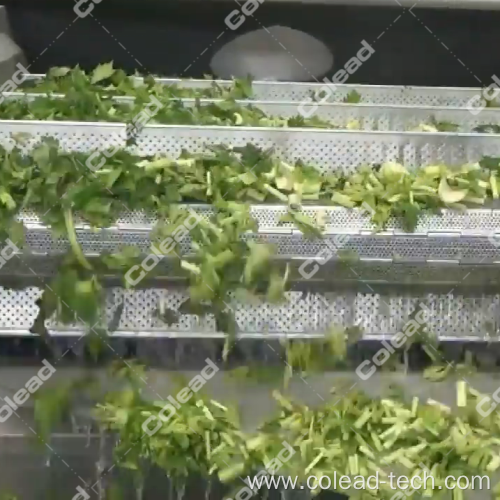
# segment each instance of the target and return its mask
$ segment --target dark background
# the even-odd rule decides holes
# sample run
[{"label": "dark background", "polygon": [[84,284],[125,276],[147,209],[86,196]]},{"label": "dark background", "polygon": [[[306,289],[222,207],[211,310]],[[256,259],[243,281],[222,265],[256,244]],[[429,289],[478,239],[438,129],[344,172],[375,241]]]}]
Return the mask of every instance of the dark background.
[{"label": "dark background", "polygon": [[398,6],[395,0],[394,7],[354,7],[275,3],[265,0],[252,18],[248,18],[238,30],[232,31],[225,26],[224,19],[237,6],[236,2],[141,0],[120,2],[104,0],[84,19],[79,19],[73,11],[74,1],[32,1],[19,0],[6,2],[14,37],[32,64],[30,72],[43,72],[55,65],[91,67],[113,59],[116,65],[130,72],[137,70],[170,76],[200,77],[209,72],[209,60],[221,46],[240,34],[266,26],[280,25],[302,30],[320,39],[332,49],[335,57],[335,68],[339,68],[360,49],[360,43],[364,39],[374,46],[375,54],[349,79],[348,83],[445,86],[473,86],[490,85],[492,74],[499,73],[500,12],[444,9],[406,9]]}]

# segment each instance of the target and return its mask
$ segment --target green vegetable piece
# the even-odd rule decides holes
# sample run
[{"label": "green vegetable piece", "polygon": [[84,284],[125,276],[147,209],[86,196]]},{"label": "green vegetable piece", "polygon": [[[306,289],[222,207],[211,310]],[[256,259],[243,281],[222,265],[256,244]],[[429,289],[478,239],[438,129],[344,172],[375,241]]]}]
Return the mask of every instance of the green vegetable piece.
[{"label": "green vegetable piece", "polygon": [[465,381],[462,380],[457,382],[457,406],[460,407],[466,407],[467,405],[467,385]]},{"label": "green vegetable piece", "polygon": [[468,190],[461,190],[453,189],[449,186],[445,177],[442,177],[440,182],[438,191],[440,199],[446,204],[450,204],[457,203],[464,199],[468,195]]},{"label": "green vegetable piece", "polygon": [[47,76],[50,78],[56,78],[66,76],[69,72],[70,74],[71,68],[69,67],[53,67],[48,71]]},{"label": "green vegetable piece", "polygon": [[338,192],[334,192],[331,199],[335,204],[348,208],[354,208],[356,205],[356,203],[350,199],[347,195],[342,194]]},{"label": "green vegetable piece", "polygon": [[219,470],[218,475],[220,481],[224,483],[229,482],[233,480],[243,473],[245,469],[245,463],[237,463],[221,470]]},{"label": "green vegetable piece", "polygon": [[93,84],[97,83],[109,78],[113,75],[115,71],[113,67],[113,63],[111,62],[109,63],[105,63],[100,65],[96,67],[92,73],[91,82]]}]

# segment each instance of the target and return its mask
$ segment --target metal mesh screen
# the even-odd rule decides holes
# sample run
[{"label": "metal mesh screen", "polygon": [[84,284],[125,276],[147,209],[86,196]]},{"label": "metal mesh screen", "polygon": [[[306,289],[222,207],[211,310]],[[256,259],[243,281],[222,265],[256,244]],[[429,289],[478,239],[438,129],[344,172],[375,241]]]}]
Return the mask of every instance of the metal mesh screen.
[{"label": "metal mesh screen", "polygon": [[[491,334],[499,326],[500,310],[500,295],[478,293],[468,296],[455,293],[438,294],[426,293],[421,295],[416,292],[405,296],[395,293],[373,293],[368,288],[366,292],[313,292],[295,291],[287,292],[288,302],[281,305],[274,305],[264,302],[254,305],[240,303],[234,299],[230,304],[243,337],[273,337],[286,334],[304,336],[323,333],[332,323],[346,326],[360,325],[368,338],[373,338],[395,334],[403,327],[410,314],[421,301],[430,308],[431,312],[426,319],[428,329],[444,338],[481,338]],[[202,318],[191,315],[183,315],[177,323],[167,326],[153,315],[161,300],[169,308],[176,310],[188,296],[186,288],[155,288],[132,290],[113,288],[108,290],[106,313],[109,322],[119,304],[124,303],[121,319],[114,335],[123,336],[193,337],[217,335],[214,319],[209,316]],[[37,313],[35,302],[41,292],[36,286],[21,290],[9,290],[2,287],[0,295],[0,334],[5,335],[27,335]],[[86,330],[81,326],[59,326],[52,323],[48,326],[51,334],[81,336]]]},{"label": "metal mesh screen", "polygon": [[[481,88],[425,87],[397,86],[339,84],[335,85],[328,85],[331,90],[330,99],[334,101],[342,101],[352,92],[357,92],[361,98],[361,102],[377,104],[393,104],[417,106],[453,106],[460,107],[467,106],[471,98],[477,95],[481,95]],[[294,101],[299,102],[309,100],[314,96],[321,97],[325,84],[309,83],[268,82],[256,81],[253,85],[253,95],[255,100],[288,101]],[[163,78],[157,78],[158,82],[164,85],[178,85],[185,88],[206,89],[211,87],[215,81],[198,79],[186,80]],[[46,76],[41,74],[25,75],[28,80],[40,79]],[[231,85],[231,81],[215,80],[216,84],[222,87]],[[139,84],[143,79],[137,78],[136,80]]]},{"label": "metal mesh screen", "polygon": [[[402,104],[385,104],[365,102],[356,105],[340,103],[318,103],[304,104],[297,102],[254,100],[256,101],[241,100],[236,102],[243,106],[250,104],[266,113],[270,117],[282,117],[287,118],[303,116],[307,118],[316,117],[331,122],[333,127],[375,131],[410,131],[422,124],[431,124],[435,122],[445,122],[458,126],[457,131],[466,133],[473,132],[478,125],[500,125],[500,110],[496,108],[487,108],[478,113],[471,113],[469,109],[449,106],[410,106]],[[185,106],[206,105],[221,102],[226,102],[216,99],[182,99]],[[40,97],[41,94],[7,93],[7,99],[21,99],[33,100]],[[134,97],[112,97],[116,102],[133,104]],[[51,98],[64,98],[64,94],[51,94]]]},{"label": "metal mesh screen", "polygon": [[[431,260],[478,262],[489,262],[500,261],[500,237],[494,234],[500,227],[500,210],[471,210],[461,213],[444,209],[441,215],[429,215],[422,217],[414,233],[405,233],[400,220],[390,220],[385,231],[376,233],[368,215],[358,210],[319,206],[305,207],[302,212],[317,222],[321,217],[325,222],[325,237],[321,239],[306,239],[292,223],[281,223],[281,219],[287,212],[287,206],[260,205],[252,207],[251,213],[258,223],[260,233],[246,235],[259,241],[275,244],[278,255],[300,258],[313,258],[322,250],[330,248],[331,257],[337,256],[341,251],[347,251],[361,259],[392,259],[400,261]],[[146,253],[154,241],[150,238],[155,218],[140,212],[129,212],[122,215],[114,227],[97,231],[80,225],[77,234],[83,250],[88,254],[116,251],[126,245],[136,246]],[[38,253],[61,253],[69,250],[69,243],[65,238],[54,239],[48,229],[41,225],[36,214],[26,213],[21,217],[27,228],[26,251]],[[193,204],[193,208],[205,219],[214,213],[212,207]],[[190,240],[188,235],[181,243],[182,253],[190,253]]]},{"label": "metal mesh screen", "polygon": [[[276,155],[292,161],[300,159],[315,165],[323,171],[337,171],[352,172],[361,164],[381,163],[387,161],[398,161],[412,167],[436,163],[459,164],[478,160],[485,155],[500,155],[500,143],[495,135],[400,132],[360,132],[305,129],[242,128],[224,127],[154,126],[144,128],[137,138],[137,145],[130,149],[139,154],[151,154],[162,153],[176,158],[184,149],[194,153],[206,151],[206,145],[225,144],[244,147],[248,142],[265,149],[273,147]],[[0,144],[6,147],[13,147],[15,142],[11,134],[30,134],[30,138],[26,138],[23,148],[28,151],[45,136],[51,136],[59,139],[62,149],[72,151],[86,151],[109,148],[113,145],[126,146],[126,125],[106,123],[3,121],[0,125]]]}]

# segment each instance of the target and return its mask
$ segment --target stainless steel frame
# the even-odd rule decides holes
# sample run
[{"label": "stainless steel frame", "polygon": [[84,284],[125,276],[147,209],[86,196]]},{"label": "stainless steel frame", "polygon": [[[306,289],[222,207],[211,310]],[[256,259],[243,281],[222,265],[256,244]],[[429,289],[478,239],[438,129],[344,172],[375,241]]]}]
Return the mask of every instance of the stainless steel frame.
[{"label": "stainless steel frame", "polygon": [[[301,158],[328,172],[351,172],[360,164],[400,161],[412,167],[439,162],[454,164],[477,160],[486,154],[500,156],[500,141],[494,135],[396,132],[361,132],[303,129],[293,129],[167,126],[144,127],[132,150],[142,154],[162,153],[175,157],[184,149],[194,152],[204,151],[207,144],[226,144],[243,146],[250,142],[264,148],[274,147],[276,155],[289,160]],[[495,291],[473,291],[455,296],[447,292],[423,293],[408,286],[404,292],[376,291],[371,284],[366,290],[339,291],[299,290],[294,286],[285,305],[232,303],[242,336],[269,338],[292,335],[306,336],[322,334],[331,323],[363,326],[368,337],[397,333],[419,300],[425,300],[433,312],[428,319],[429,327],[443,338],[490,338],[499,323],[500,298]],[[314,218],[320,210],[327,212],[327,237],[348,233],[355,250],[378,267],[397,261],[395,257],[399,251],[411,268],[412,259],[431,267],[446,263],[454,266],[451,290],[466,282],[470,273],[485,273],[483,257],[495,268],[500,260],[495,242],[500,223],[498,210],[470,211],[464,214],[448,212],[423,219],[414,235],[404,234],[396,221],[391,222],[386,233],[374,235],[367,218],[359,212],[336,208],[305,207]],[[185,285],[168,283],[132,291],[117,287],[107,288],[106,325],[121,303],[124,308],[115,336],[193,336],[218,335],[213,318],[183,315],[176,325],[166,326],[152,315],[160,300],[175,311],[187,296]],[[0,123],[0,144],[10,147],[15,143],[10,134],[27,133],[32,135],[22,146],[27,151],[44,136],[55,136],[60,140],[62,149],[85,151],[105,148],[115,144],[125,147],[126,129],[125,124],[93,123],[6,121]],[[278,244],[281,255],[296,258],[315,257],[321,248],[321,241],[305,243],[302,237],[290,226],[281,227],[277,222],[286,209],[282,206],[264,206],[252,208],[261,225],[260,237]],[[3,288],[0,297],[0,333],[4,335],[28,335],[37,311],[36,300],[40,293],[40,283],[21,290]],[[126,214],[115,228],[92,237],[83,226],[78,229],[84,250],[91,253],[126,243],[149,245],[149,229],[155,221],[142,214]],[[33,214],[25,214],[30,246],[45,256],[65,249],[64,243],[49,244],[47,231]],[[65,326],[49,323],[49,331],[54,335],[82,335],[86,331],[81,325]],[[357,267],[351,267],[357,274],[353,280],[361,284],[366,282]],[[329,280],[335,280],[335,274],[326,274]]]},{"label": "stainless steel frame", "polygon": [[[440,163],[451,165],[477,161],[484,156],[500,156],[500,142],[496,134],[361,131],[302,129],[283,129],[260,127],[232,127],[156,125],[146,127],[135,137],[136,145],[128,148],[133,152],[142,155],[164,154],[176,158],[183,149],[196,153],[207,151],[207,145],[224,144],[235,146],[244,146],[250,143],[264,149],[272,148],[276,156],[291,161],[300,159],[316,166],[324,172],[344,171],[352,172],[362,164],[375,164],[391,161],[397,161],[411,167]],[[112,146],[127,147],[127,132],[125,123],[100,123],[0,120],[0,144],[9,149],[17,144],[25,151],[30,151],[44,137],[53,137],[59,140],[62,149],[70,151],[84,151],[103,150]],[[18,142],[21,135],[23,143]]]},{"label": "stainless steel frame", "polygon": [[[431,124],[433,120],[437,122],[447,122],[458,126],[457,131],[468,133],[473,132],[475,127],[482,125],[500,125],[500,108],[487,108],[478,113],[462,107],[444,106],[429,106],[390,104],[378,104],[364,103],[356,104],[334,103],[303,104],[295,102],[254,100],[256,101],[238,100],[237,103],[243,106],[251,105],[263,111],[270,117],[290,118],[298,116],[315,117],[331,122],[332,127],[356,129],[370,131],[411,131],[422,124]],[[56,94],[4,93],[7,99],[20,99],[34,100],[41,97],[49,97],[57,99],[65,98],[63,94]],[[129,97],[112,97],[114,101],[125,104],[133,104],[135,98]],[[200,99],[199,103],[203,105],[216,104],[224,101],[216,99]],[[198,102],[194,99],[181,99],[186,107],[192,107]]]},{"label": "stainless steel frame", "polygon": [[[360,94],[362,103],[422,106],[445,106],[466,107],[472,98],[483,93],[480,88],[432,87],[341,84],[325,83],[271,82],[255,81],[253,85],[254,99],[266,101],[279,101],[308,102],[316,94],[317,98],[321,98],[325,89],[325,85],[329,86],[329,101],[341,101],[354,91]],[[214,83],[223,87],[229,86],[233,82],[225,80],[206,80],[198,79],[186,80],[171,78],[156,78],[158,82],[164,85],[176,85],[186,88],[205,89],[211,87]],[[28,74],[23,77],[25,81],[43,79],[45,74]],[[136,77],[135,81],[141,84],[142,78]]]}]

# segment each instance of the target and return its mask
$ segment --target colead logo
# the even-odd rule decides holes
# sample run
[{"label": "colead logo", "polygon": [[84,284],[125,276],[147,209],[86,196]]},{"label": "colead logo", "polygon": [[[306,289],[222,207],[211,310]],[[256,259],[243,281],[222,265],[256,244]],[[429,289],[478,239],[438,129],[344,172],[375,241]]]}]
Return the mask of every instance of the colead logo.
[{"label": "colead logo", "polygon": [[16,64],[16,66],[18,69],[12,76],[9,80],[5,81],[0,87],[0,103],[2,103],[5,98],[3,94],[5,92],[12,92],[16,91],[19,86],[23,83],[25,75],[26,75],[30,72],[20,63]]},{"label": "colead logo", "polygon": [[79,486],[75,489],[77,489],[77,494],[72,497],[72,500],[88,500],[90,497],[86,490],[85,490],[80,486]]},{"label": "colead logo", "polygon": [[44,365],[35,376],[28,380],[24,388],[17,391],[13,397],[13,402],[8,396],[3,399],[7,403],[0,408],[0,423],[6,422],[17,408],[29,399],[30,395],[34,393],[42,386],[44,382],[48,380],[56,370],[46,359],[41,363]]},{"label": "colead logo", "polygon": [[7,239],[7,244],[4,246],[0,252],[0,268],[4,266],[8,260],[9,260],[14,256],[16,252],[19,253],[20,251],[18,247],[9,239]]},{"label": "colead logo", "polygon": [[[74,7],[74,12],[82,19],[86,17],[93,11],[94,7],[94,3],[98,4],[103,0],[79,0],[75,6]],[[89,3],[90,1],[90,5],[83,11],[79,8],[83,5]]]},{"label": "colead logo", "polygon": [[[150,436],[154,435],[162,426],[162,423],[168,422],[169,419],[176,413],[176,409],[179,409],[181,404],[185,403],[197,392],[220,370],[209,358],[205,358],[206,365],[199,375],[195,375],[189,382],[187,387],[185,387],[179,391],[176,397],[168,396],[167,400],[171,403],[167,403],[160,411],[158,417],[154,415],[149,416],[146,421],[142,424],[142,428],[145,433]],[[149,424],[157,420],[155,427],[153,429],[149,428]],[[168,415],[164,415],[166,411],[169,411]]]},{"label": "colead logo", "polygon": [[[486,396],[479,401],[476,406],[477,412],[484,418],[488,417],[497,407],[500,403],[500,386],[492,395],[491,397]],[[485,404],[490,406],[486,409],[484,408]]]},{"label": "colead logo", "polygon": [[232,30],[236,30],[245,22],[246,16],[250,16],[255,13],[255,12],[263,2],[265,0],[247,0],[241,8],[241,12],[236,9],[231,12],[225,19],[225,24]]}]

